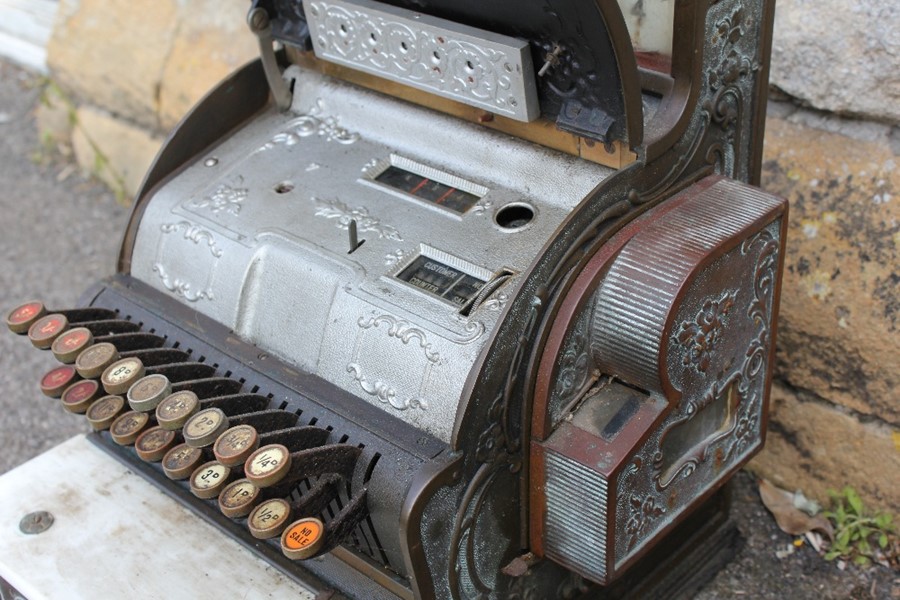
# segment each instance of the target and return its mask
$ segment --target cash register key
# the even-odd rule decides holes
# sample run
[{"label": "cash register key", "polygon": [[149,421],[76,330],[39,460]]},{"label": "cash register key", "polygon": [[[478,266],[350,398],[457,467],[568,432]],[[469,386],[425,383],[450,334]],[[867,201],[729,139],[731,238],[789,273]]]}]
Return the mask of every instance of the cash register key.
[{"label": "cash register key", "polygon": [[46,309],[42,303],[38,301],[32,301],[20,305],[10,311],[6,318],[6,324],[11,331],[18,334],[26,333],[34,322],[46,314]]},{"label": "cash register key", "polygon": [[58,361],[67,364],[73,363],[82,351],[93,343],[93,335],[91,331],[84,327],[76,327],[65,332],[53,341],[51,345],[51,351]]},{"label": "cash register key", "polygon": [[109,395],[101,398],[92,404],[87,410],[85,415],[92,428],[96,431],[109,429],[112,424],[125,408],[126,404],[124,399],[120,396]]},{"label": "cash register key", "polygon": [[84,413],[96,399],[100,397],[102,391],[99,384],[94,380],[82,380],[73,384],[66,388],[61,397],[63,407],[70,412],[78,414]]},{"label": "cash register key", "polygon": [[108,394],[118,395],[126,393],[134,383],[141,379],[145,373],[145,369],[143,363],[137,357],[128,357],[117,361],[107,367],[103,372],[101,376],[101,381]]},{"label": "cash register key", "polygon": [[61,396],[62,392],[79,378],[75,368],[69,365],[64,365],[53,369],[46,373],[40,380],[40,388],[42,393],[50,397],[57,398]]},{"label": "cash register key", "polygon": [[173,480],[182,480],[188,478],[195,469],[200,465],[203,458],[203,453],[202,449],[192,447],[182,442],[169,450],[163,458],[161,463],[166,476]]},{"label": "cash register key", "polygon": [[194,392],[187,390],[183,390],[167,396],[167,397],[160,402],[155,411],[157,421],[160,427],[169,430],[178,430],[186,423],[188,419],[196,413],[199,409],[200,404],[198,396]]},{"label": "cash register key", "polygon": [[35,321],[28,329],[28,336],[35,348],[44,349],[50,348],[54,340],[64,332],[68,327],[68,320],[63,314],[49,314]]},{"label": "cash register key", "polygon": [[112,438],[117,444],[125,446],[133,444],[141,432],[147,425],[150,419],[148,414],[134,411],[129,411],[116,418],[110,426],[110,433]]},{"label": "cash register key", "polygon": [[204,499],[216,498],[227,484],[231,473],[231,469],[215,461],[210,461],[195,469],[190,476],[190,488],[193,494],[199,498]]},{"label": "cash register key", "polygon": [[221,512],[226,516],[232,518],[238,518],[248,515],[253,509],[260,496],[260,489],[246,478],[235,481],[227,485],[220,493],[218,499],[218,504]]},{"label": "cash register key", "polygon": [[79,375],[86,379],[99,378],[106,368],[119,359],[119,354],[114,345],[108,342],[102,342],[84,349],[77,357],[75,361],[75,367]]},{"label": "cash register key", "polygon": [[227,466],[233,467],[243,464],[249,455],[257,449],[259,444],[259,437],[255,428],[249,425],[238,425],[227,430],[218,437],[213,447],[214,455],[219,462]]},{"label": "cash register key", "polygon": [[262,488],[274,485],[284,478],[290,469],[291,461],[290,451],[282,444],[271,444],[259,448],[247,458],[244,467],[246,477],[257,486]]},{"label": "cash register key", "polygon": [[293,560],[300,560],[309,558],[315,555],[321,547],[324,539],[325,528],[322,521],[312,516],[295,521],[283,531],[281,538],[281,548],[284,555]]},{"label": "cash register key", "polygon": [[247,525],[254,538],[261,539],[269,539],[280,535],[289,521],[291,514],[291,506],[286,500],[279,498],[272,498],[255,507],[248,517]]},{"label": "cash register key", "polygon": [[192,447],[203,448],[212,445],[215,441],[229,426],[228,418],[222,410],[217,408],[208,408],[193,415],[184,425],[183,432],[185,442]]},{"label": "cash register key", "polygon": [[127,391],[127,397],[130,407],[134,410],[140,412],[147,412],[154,411],[163,399],[164,399],[172,393],[172,388],[167,376],[160,374],[152,374],[143,377],[132,384]]},{"label": "cash register key", "polygon": [[169,450],[175,446],[176,440],[176,432],[164,429],[158,426],[149,428],[139,435],[135,442],[135,448],[136,452],[141,459],[147,462],[159,462]]}]

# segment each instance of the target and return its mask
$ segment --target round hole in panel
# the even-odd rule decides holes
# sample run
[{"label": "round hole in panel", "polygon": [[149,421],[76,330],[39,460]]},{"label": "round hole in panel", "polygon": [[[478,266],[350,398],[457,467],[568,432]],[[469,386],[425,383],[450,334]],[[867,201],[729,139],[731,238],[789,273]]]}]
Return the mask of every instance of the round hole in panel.
[{"label": "round hole in panel", "polygon": [[282,181],[273,188],[275,192],[279,194],[283,194],[291,192],[294,188],[294,184],[290,181]]},{"label": "round hole in panel", "polygon": [[519,230],[525,227],[534,219],[535,211],[531,205],[523,202],[518,202],[505,205],[497,210],[494,219],[497,225],[501,228],[508,231],[514,231]]}]

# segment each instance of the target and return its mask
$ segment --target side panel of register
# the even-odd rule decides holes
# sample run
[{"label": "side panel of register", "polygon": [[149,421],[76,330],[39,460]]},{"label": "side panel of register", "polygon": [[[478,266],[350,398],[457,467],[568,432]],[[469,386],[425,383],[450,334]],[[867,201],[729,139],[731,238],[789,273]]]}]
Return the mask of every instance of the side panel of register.
[{"label": "side panel of register", "polygon": [[[774,324],[783,254],[786,202],[738,182],[712,177],[695,185],[667,204],[647,214],[612,240],[608,258],[582,274],[588,285],[573,288],[581,304],[580,314],[569,322],[568,344],[581,341],[583,353],[602,376],[558,417],[550,436],[532,443],[533,513],[532,544],[545,556],[599,583],[609,583],[663,534],[723,483],[761,448],[764,438],[775,334]],[[566,356],[571,354],[569,345],[557,363],[556,380],[567,381]]]}]

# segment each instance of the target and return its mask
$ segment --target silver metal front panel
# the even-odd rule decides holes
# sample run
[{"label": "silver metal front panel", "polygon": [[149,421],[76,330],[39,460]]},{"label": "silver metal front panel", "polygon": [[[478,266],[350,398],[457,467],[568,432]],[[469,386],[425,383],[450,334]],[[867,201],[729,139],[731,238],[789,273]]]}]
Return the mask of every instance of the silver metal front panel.
[{"label": "silver metal front panel", "polygon": [[[285,76],[295,79],[293,108],[286,114],[273,109],[254,120],[164,185],[148,203],[137,234],[131,274],[234,330],[241,337],[292,364],[316,374],[448,442],[464,382],[507,300],[516,293],[519,276],[568,213],[612,170],[294,67]],[[467,316],[457,306],[394,277],[421,254],[476,277],[510,271],[513,276]],[[373,183],[374,174],[397,161],[394,156],[444,173],[447,185],[471,184],[478,201],[462,213]],[[524,226],[504,229],[497,223],[505,208],[528,205],[536,216]],[[349,254],[350,221],[355,221],[362,245]]]},{"label": "silver metal front panel", "polygon": [[320,58],[359,70],[520,121],[531,121],[541,115],[530,49],[527,41],[474,28],[413,11],[366,0],[304,0],[303,4],[315,53]]}]

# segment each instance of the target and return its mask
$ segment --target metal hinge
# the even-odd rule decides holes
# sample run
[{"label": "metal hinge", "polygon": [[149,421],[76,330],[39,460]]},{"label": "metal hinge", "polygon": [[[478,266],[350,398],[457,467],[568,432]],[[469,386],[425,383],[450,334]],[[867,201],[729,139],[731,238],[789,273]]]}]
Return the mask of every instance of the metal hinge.
[{"label": "metal hinge", "polygon": [[247,21],[251,30],[257,37],[259,44],[261,58],[266,78],[276,105],[282,110],[288,110],[292,102],[292,93],[283,77],[282,72],[276,57],[269,13],[262,7],[252,7],[248,14]]}]

